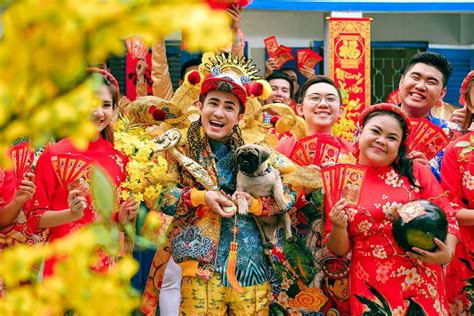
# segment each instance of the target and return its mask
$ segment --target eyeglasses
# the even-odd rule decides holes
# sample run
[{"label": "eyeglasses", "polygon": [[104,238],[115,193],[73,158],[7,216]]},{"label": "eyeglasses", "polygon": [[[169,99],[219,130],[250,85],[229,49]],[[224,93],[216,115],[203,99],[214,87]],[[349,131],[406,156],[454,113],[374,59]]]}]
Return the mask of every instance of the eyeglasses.
[{"label": "eyeglasses", "polygon": [[321,103],[323,99],[325,100],[326,104],[331,105],[339,105],[339,100],[336,96],[332,95],[325,95],[327,96],[318,95],[314,94],[316,95],[311,95],[307,97],[304,97],[310,102],[313,104],[317,105]]}]

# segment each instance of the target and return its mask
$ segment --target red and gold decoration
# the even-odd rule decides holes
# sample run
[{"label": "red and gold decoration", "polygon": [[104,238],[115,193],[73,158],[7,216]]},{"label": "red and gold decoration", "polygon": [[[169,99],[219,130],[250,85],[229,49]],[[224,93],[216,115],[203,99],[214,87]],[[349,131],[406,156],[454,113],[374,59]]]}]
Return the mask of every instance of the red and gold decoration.
[{"label": "red and gold decoration", "polygon": [[[348,97],[344,104],[344,113],[345,119],[349,119],[355,122],[360,114],[366,106],[370,105],[370,87],[371,83],[370,64],[370,18],[329,18],[329,77],[333,79],[339,87],[347,92]],[[355,128],[352,124],[346,125],[350,129]]]}]

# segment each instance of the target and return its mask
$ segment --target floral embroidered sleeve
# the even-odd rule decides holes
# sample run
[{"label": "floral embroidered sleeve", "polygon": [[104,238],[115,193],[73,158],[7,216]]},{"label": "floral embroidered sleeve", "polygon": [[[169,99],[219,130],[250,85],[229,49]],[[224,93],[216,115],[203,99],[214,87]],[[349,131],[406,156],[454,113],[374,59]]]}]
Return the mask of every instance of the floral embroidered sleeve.
[{"label": "floral embroidered sleeve", "polygon": [[157,202],[158,203],[157,208],[167,215],[174,216],[177,214],[177,210],[180,199],[184,198],[185,200],[191,188],[179,188],[176,186],[172,186],[163,190],[158,199]]},{"label": "floral embroidered sleeve", "polygon": [[463,203],[462,196],[462,177],[457,160],[456,147],[450,145],[446,150],[443,159],[441,174],[441,184],[443,188],[449,192],[449,198],[452,203],[455,210],[467,206]]},{"label": "floral embroidered sleeve", "polygon": [[250,208],[251,213],[257,216],[270,216],[284,213],[290,209],[294,204],[296,202],[297,196],[296,192],[290,189],[290,187],[286,184],[283,185],[284,193],[284,198],[286,202],[286,206],[282,211],[278,208],[273,198],[274,197],[261,197],[258,199],[253,198]]},{"label": "floral embroidered sleeve", "polygon": [[[199,206],[205,205],[204,195],[206,191],[193,188],[190,186],[183,186],[179,184],[173,183],[163,189],[157,199],[155,205],[155,209],[161,211],[165,214],[171,216],[185,216],[194,213]],[[172,156],[168,156],[168,175],[172,178],[176,178],[178,183],[180,182],[179,177],[180,172],[178,164]]]},{"label": "floral embroidered sleeve", "polygon": [[413,167],[414,173],[415,178],[420,182],[421,188],[421,198],[431,201],[439,206],[446,214],[448,221],[448,233],[456,236],[460,239],[458,223],[455,218],[455,213],[447,197],[447,192],[445,192],[428,168],[420,164],[414,163]]}]

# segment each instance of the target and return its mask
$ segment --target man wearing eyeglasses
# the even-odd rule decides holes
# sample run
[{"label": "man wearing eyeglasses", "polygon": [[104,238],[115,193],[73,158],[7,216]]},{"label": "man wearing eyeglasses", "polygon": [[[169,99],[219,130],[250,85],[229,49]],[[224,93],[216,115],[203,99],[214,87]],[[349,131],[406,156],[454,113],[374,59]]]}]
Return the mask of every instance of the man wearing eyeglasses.
[{"label": "man wearing eyeglasses", "polygon": [[[321,209],[316,207],[322,203],[320,190],[313,193],[311,188],[304,188],[304,194],[300,194],[300,198],[295,204],[297,211],[296,222],[292,223],[294,228],[294,236],[298,239],[294,245],[307,245],[305,250],[301,248],[288,250],[292,246],[287,244],[283,248],[281,240],[273,250],[274,266],[281,267],[286,263],[298,262],[298,266],[294,264],[291,271],[297,271],[303,274],[298,276],[303,279],[315,277],[309,273],[315,273],[317,279],[324,273],[315,262],[321,260],[324,252],[321,245],[323,244],[321,226]],[[337,146],[340,151],[339,156],[346,155],[354,149],[349,142],[337,137],[332,137],[332,127],[342,114],[341,103],[342,98],[340,92],[333,81],[329,78],[324,76],[316,76],[315,78],[307,80],[301,88],[297,96],[296,112],[305,119],[308,129],[308,136],[317,136],[324,133],[324,138]],[[348,283],[342,283],[337,292],[324,290],[325,279],[310,283],[312,287],[321,287],[321,294],[327,302],[321,309],[308,310],[308,306],[290,306],[286,303],[301,295],[296,286],[291,286],[285,281],[286,285],[272,287],[275,303],[286,310],[288,314],[307,312],[326,312],[331,309],[336,311],[340,314],[349,314],[349,302],[347,297],[341,300],[336,293],[349,292]],[[280,140],[277,150],[286,156],[290,155],[297,141],[296,137],[288,137]],[[285,280],[282,271],[286,268],[276,269],[275,280]],[[308,252],[313,254],[313,260],[302,259]],[[324,166],[332,162],[324,162],[320,164]],[[319,156],[321,152],[316,152],[314,156]],[[290,271],[285,274],[291,275]]]}]

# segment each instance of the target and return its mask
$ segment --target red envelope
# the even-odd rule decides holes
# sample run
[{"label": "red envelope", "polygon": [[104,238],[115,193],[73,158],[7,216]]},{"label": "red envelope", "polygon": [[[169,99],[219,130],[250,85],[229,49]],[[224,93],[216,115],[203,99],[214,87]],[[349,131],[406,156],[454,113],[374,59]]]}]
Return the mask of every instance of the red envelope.
[{"label": "red envelope", "polygon": [[276,55],[275,54],[279,47],[279,45],[277,41],[275,36],[272,36],[265,38],[264,41],[268,56],[271,58],[272,58]]},{"label": "red envelope", "polygon": [[297,141],[297,144],[299,144],[302,146],[305,153],[309,160],[309,164],[313,162],[318,151],[318,144],[320,135],[319,134],[315,134],[315,135],[308,136]]},{"label": "red envelope", "polygon": [[357,165],[344,164],[344,168],[342,176],[340,188],[341,188],[340,194],[340,198],[343,197],[346,201],[348,206],[357,207],[360,201],[360,197],[367,169],[366,167]]},{"label": "red envelope", "polygon": [[449,144],[450,140],[449,138],[440,127],[436,125],[425,119],[410,119],[412,130],[409,138],[407,141],[408,151],[418,151],[423,153],[429,161],[433,158],[443,149]]},{"label": "red envelope", "polygon": [[297,67],[298,69],[302,68],[303,65],[305,60],[306,60],[308,53],[308,51],[304,49],[298,49],[297,52]]},{"label": "red envelope", "polygon": [[290,159],[296,163],[301,166],[307,166],[311,164],[311,160],[309,158],[303,145],[302,144],[297,142],[293,148],[292,152],[289,156]]},{"label": "red envelope", "polygon": [[287,62],[287,61],[292,60],[295,58],[293,54],[291,53],[291,49],[285,46],[281,45],[280,45],[274,55],[273,58],[275,58],[276,63],[279,69],[280,68]]},{"label": "red envelope", "polygon": [[13,165],[13,169],[15,176],[16,182],[18,186],[24,177],[27,172],[31,169],[34,159],[34,150],[30,146],[29,142],[23,142],[11,147],[9,150]]},{"label": "red envelope", "polygon": [[309,68],[314,69],[319,62],[323,60],[323,58],[317,53],[313,51],[308,49],[306,58],[303,62],[302,66],[305,66]]},{"label": "red envelope", "polygon": [[80,155],[74,154],[59,154],[52,157],[51,160],[54,169],[58,179],[60,183],[64,188],[68,188],[70,183],[74,180],[79,178],[83,176],[89,172],[90,160]]},{"label": "red envelope", "polygon": [[321,171],[323,182],[323,187],[327,202],[328,202],[328,207],[329,211],[330,211],[335,202],[333,199],[333,190],[332,185],[334,184],[333,173],[333,172],[336,167],[337,166],[329,166],[331,167],[322,168]]}]

